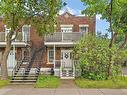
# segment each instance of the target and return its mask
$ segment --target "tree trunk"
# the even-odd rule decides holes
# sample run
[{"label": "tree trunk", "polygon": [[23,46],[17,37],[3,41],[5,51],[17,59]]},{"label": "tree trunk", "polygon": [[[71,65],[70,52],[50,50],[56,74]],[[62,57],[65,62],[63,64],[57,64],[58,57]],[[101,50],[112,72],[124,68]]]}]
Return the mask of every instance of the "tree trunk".
[{"label": "tree trunk", "polygon": [[111,40],[109,46],[109,48],[111,48],[114,42],[114,36],[112,24],[112,8],[113,10],[112,6],[113,4],[113,0],[111,0],[110,2],[110,6],[109,9],[110,7],[109,18],[110,27],[111,35]]},{"label": "tree trunk", "polygon": [[[112,4],[113,6],[113,0],[111,0],[110,2],[110,6],[109,9],[110,7],[109,18],[110,28],[111,34],[111,38],[109,46],[109,48],[112,48],[112,46],[115,40],[115,33],[113,33],[112,20],[112,13],[113,9],[112,11],[113,7]],[[112,67],[111,69],[112,63],[111,64],[112,59],[112,55],[110,55],[109,58],[110,62],[107,69],[108,77],[112,76]]]},{"label": "tree trunk", "polygon": [[109,47],[110,48],[111,48],[115,41],[118,33],[116,32],[113,34],[111,35],[113,35],[110,42]]},{"label": "tree trunk", "polygon": [[11,47],[11,40],[13,33],[8,33],[7,38],[6,44],[7,42],[7,44],[1,59],[1,79],[3,80],[7,80],[8,78],[8,73],[7,64],[8,54],[10,53]]},{"label": "tree trunk", "polygon": [[7,64],[7,59],[5,58],[6,59],[2,59],[1,62],[1,80],[7,80],[8,79],[8,75]]}]

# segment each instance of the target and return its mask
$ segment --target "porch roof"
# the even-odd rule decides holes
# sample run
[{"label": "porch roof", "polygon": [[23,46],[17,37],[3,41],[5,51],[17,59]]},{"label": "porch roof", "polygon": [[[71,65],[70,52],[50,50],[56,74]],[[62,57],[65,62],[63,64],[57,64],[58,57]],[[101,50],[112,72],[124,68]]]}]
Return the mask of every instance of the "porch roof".
[{"label": "porch roof", "polygon": [[77,43],[75,42],[44,42],[44,43],[47,47],[51,47],[55,45],[57,47],[75,47],[73,46]]},{"label": "porch roof", "polygon": [[[12,46],[15,45],[17,47],[25,47],[29,44],[28,43],[22,42],[12,42]],[[0,47],[6,47],[6,42],[0,42]]]}]

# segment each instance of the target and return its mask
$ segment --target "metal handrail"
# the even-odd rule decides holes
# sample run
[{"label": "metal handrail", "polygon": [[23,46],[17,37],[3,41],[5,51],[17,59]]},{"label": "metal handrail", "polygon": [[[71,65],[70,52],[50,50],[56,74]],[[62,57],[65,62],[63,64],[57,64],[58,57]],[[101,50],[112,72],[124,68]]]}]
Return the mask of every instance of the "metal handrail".
[{"label": "metal handrail", "polygon": [[17,61],[17,63],[13,69],[12,72],[12,77],[14,74],[20,67],[23,62],[21,61]]}]

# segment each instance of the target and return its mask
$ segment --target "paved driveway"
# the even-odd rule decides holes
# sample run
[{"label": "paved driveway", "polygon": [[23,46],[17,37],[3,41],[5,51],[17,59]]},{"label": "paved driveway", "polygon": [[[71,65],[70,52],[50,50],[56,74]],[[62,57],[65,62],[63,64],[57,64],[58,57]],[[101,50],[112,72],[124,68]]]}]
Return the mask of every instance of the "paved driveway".
[{"label": "paved driveway", "polygon": [[32,87],[34,86],[28,85],[13,85],[0,89],[0,95],[127,95],[127,89],[86,89],[76,88],[78,87],[74,88],[66,88],[62,87],[61,89],[61,87],[56,89],[50,89],[36,88]]}]

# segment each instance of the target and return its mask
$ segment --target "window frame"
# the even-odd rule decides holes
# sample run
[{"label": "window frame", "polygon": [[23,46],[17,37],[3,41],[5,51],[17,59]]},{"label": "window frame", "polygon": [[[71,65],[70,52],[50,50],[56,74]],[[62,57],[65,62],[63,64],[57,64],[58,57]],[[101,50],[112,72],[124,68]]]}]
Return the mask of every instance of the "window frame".
[{"label": "window frame", "polygon": [[[69,33],[73,32],[73,25],[60,25],[61,29],[61,33],[62,32],[64,33]],[[62,30],[64,30],[63,32]],[[67,30],[66,31],[66,32],[64,31]],[[69,31],[68,32],[68,30],[69,30]]]},{"label": "window frame", "polygon": [[[48,60],[48,64],[54,64],[54,61],[53,63],[54,59],[54,50],[52,49],[48,49]],[[52,50],[53,54],[53,57],[52,55],[53,59],[52,63],[50,60],[50,56],[49,53],[50,55],[49,51],[50,53]]]},{"label": "window frame", "polygon": [[[22,28],[22,32],[23,36],[22,40],[25,41],[29,41],[30,39],[30,29],[31,25],[23,25]],[[26,28],[28,29],[27,34],[26,36],[26,32],[25,34],[26,30],[24,32],[25,27]]]},{"label": "window frame", "polygon": [[[89,25],[79,25],[79,32],[81,32],[87,34],[88,34],[89,30]],[[83,27],[87,29],[86,30],[85,32],[81,31],[82,26]]]}]

